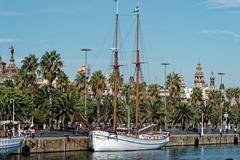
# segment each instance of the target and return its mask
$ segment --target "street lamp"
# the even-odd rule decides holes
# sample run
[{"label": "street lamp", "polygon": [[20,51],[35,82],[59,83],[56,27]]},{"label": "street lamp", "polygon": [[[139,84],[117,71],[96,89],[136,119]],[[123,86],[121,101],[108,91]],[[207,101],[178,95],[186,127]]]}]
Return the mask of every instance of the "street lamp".
[{"label": "street lamp", "polygon": [[220,90],[222,94],[221,95],[221,104],[220,109],[221,107],[220,111],[221,109],[220,117],[221,115],[221,122],[220,135],[222,132],[222,125],[223,121],[222,116],[223,112],[222,114],[223,105],[223,101],[222,97],[225,89],[224,84],[222,82],[222,76],[226,74],[221,72],[217,74],[220,75],[221,84],[220,85]]},{"label": "street lamp", "polygon": [[14,124],[15,118],[15,106],[14,99],[10,99],[10,103],[12,104],[12,117],[13,115],[12,120]]},{"label": "street lamp", "polygon": [[85,77],[84,81],[85,85],[84,83],[85,87],[85,118],[87,114],[87,104],[86,106],[87,98],[87,85],[86,81],[87,73],[87,54],[90,50],[91,52],[91,49],[85,48],[81,49],[81,52],[82,50],[85,54],[85,75],[84,79]]},{"label": "street lamp", "polygon": [[[204,123],[203,110],[205,108],[202,108],[201,119],[201,124],[202,122],[201,129],[201,135],[204,135],[204,130],[203,126],[204,128]],[[201,107],[206,107],[206,101],[204,101],[204,105]]]},{"label": "street lamp", "polygon": [[228,113],[226,111],[224,115],[225,121],[225,123],[227,127],[226,129],[228,134]]},{"label": "street lamp", "polygon": [[15,106],[14,99],[10,99],[10,103],[12,104],[12,114],[13,118],[12,116],[13,126],[13,131],[12,129],[13,133],[13,136],[15,136],[15,130],[14,126],[15,118]]},{"label": "street lamp", "polygon": [[167,125],[167,120],[166,113],[167,105],[166,90],[166,70],[168,65],[170,65],[170,63],[167,63],[165,62],[160,64],[163,66],[164,66],[164,73],[165,79],[164,86],[164,90],[165,104],[165,112],[164,123],[164,127],[166,131]]}]

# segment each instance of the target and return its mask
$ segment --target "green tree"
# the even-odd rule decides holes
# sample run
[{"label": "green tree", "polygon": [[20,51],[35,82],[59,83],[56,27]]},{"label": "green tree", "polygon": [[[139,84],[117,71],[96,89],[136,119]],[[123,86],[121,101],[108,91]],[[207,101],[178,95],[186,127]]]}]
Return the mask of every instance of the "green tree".
[{"label": "green tree", "polygon": [[80,98],[84,98],[83,97],[85,93],[85,74],[78,74],[75,79],[75,83],[74,84],[76,88],[77,92],[77,94],[78,94]]},{"label": "green tree", "polygon": [[38,64],[38,59],[34,54],[30,54],[21,61],[22,65],[18,72],[18,75],[15,80],[16,80],[16,83],[19,88],[20,89],[26,92],[27,94],[32,95],[34,94],[32,94],[36,88],[35,82],[36,82],[37,75],[39,63]]},{"label": "green tree", "polygon": [[54,50],[50,52],[50,53],[46,51],[44,55],[42,57],[40,63],[41,74],[44,76],[42,77],[48,80],[48,85],[51,86],[52,86],[53,81],[55,80],[60,73],[61,69],[63,66],[63,64],[61,60],[60,54],[55,50]]},{"label": "green tree", "polygon": [[202,89],[198,87],[194,87],[191,95],[191,104],[197,108],[199,108],[203,103],[203,96]]},{"label": "green tree", "polygon": [[235,94],[235,88],[228,88],[226,91],[226,96],[228,100],[229,103],[231,104]]},{"label": "green tree", "polygon": [[12,79],[11,81],[10,78],[8,81],[8,79],[4,81],[4,85],[5,87],[9,87],[14,88],[14,84]]},{"label": "green tree", "polygon": [[24,95],[22,91],[14,88],[7,87],[3,87],[0,91],[0,97],[1,111],[0,116],[1,120],[10,120],[14,117],[12,117],[13,113],[13,105],[14,107],[15,117],[15,121],[26,122],[24,121],[29,121],[30,118],[34,107],[33,108],[33,104],[29,96]]},{"label": "green tree", "polygon": [[213,117],[215,116],[213,111],[213,107],[207,104],[208,105],[203,105],[202,110],[204,118],[205,125],[206,127],[209,121],[210,123],[214,121],[214,119],[217,119]]},{"label": "green tree", "polygon": [[74,120],[74,115],[75,113],[79,113],[79,108],[78,110],[79,104],[79,103],[75,95],[71,93],[67,93],[61,96],[56,98],[54,103],[53,106],[52,111],[53,109],[53,115],[55,119],[59,120],[63,123],[65,124],[70,121],[72,124]]},{"label": "green tree", "polygon": [[213,121],[214,125],[217,125],[220,121],[221,102],[223,101],[224,97],[222,93],[220,92],[222,91],[214,90],[210,90],[208,97],[209,98],[208,102],[208,106],[209,105],[217,112],[214,112]]},{"label": "green tree", "polygon": [[180,98],[181,86],[181,78],[179,74],[172,72],[173,73],[169,73],[169,75],[167,77],[166,86],[169,92],[171,104],[172,104],[173,110],[173,112],[175,107],[177,103],[177,102]]},{"label": "green tree", "polygon": [[153,123],[158,125],[159,126],[163,124],[164,124],[164,117],[165,113],[164,110],[164,106],[160,100],[152,99],[151,98],[146,101],[146,105],[145,106],[141,108],[141,113],[140,118],[141,124],[146,123],[148,123],[147,122],[151,124]]},{"label": "green tree", "polygon": [[33,99],[35,106],[35,110],[33,114],[34,118],[36,121],[36,122],[49,124],[49,120],[52,116],[52,109],[51,111],[49,99],[50,94],[48,90],[48,86],[46,85],[44,85],[36,90],[36,95],[35,93]]},{"label": "green tree", "polygon": [[156,84],[151,84],[147,86],[148,99],[149,98],[153,100],[159,100],[160,98],[160,85]]},{"label": "green tree", "polygon": [[185,130],[186,129],[186,125],[193,119],[194,115],[194,113],[191,108],[187,103],[179,103],[177,106],[175,111],[172,116],[172,119],[171,119],[174,125],[178,124],[177,123],[181,124],[182,128],[182,130]]},{"label": "green tree", "polygon": [[92,75],[90,81],[91,88],[94,96],[95,96],[97,103],[97,120],[99,124],[100,110],[101,96],[102,96],[105,90],[106,86],[105,82],[106,78],[105,77],[102,73],[101,71],[95,71]]},{"label": "green tree", "polygon": [[60,92],[62,94],[66,92],[69,87],[69,80],[67,75],[62,71],[59,72],[61,73],[57,76],[56,83],[56,87]]},{"label": "green tree", "polygon": [[240,88],[238,87],[236,88],[234,88],[234,97],[236,104],[237,111],[237,115],[236,122],[238,128],[239,126],[239,119],[240,121],[239,115],[239,111],[240,97]]},{"label": "green tree", "polygon": [[[113,96],[105,96],[103,100],[103,104],[104,108],[102,106],[101,109],[103,114],[100,116],[100,120],[104,122],[106,125],[106,122],[111,123],[109,124],[113,125],[113,111],[114,109]],[[118,127],[121,124],[126,124],[127,120],[127,114],[126,101],[122,100],[119,99],[117,102],[117,107],[118,105],[117,112],[116,117],[117,115],[116,123]]]}]

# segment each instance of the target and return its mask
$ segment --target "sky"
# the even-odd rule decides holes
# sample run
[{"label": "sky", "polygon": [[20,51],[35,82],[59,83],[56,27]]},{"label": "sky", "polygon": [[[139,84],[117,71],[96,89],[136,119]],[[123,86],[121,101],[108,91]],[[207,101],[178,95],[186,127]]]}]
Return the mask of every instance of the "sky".
[{"label": "sky", "polygon": [[[209,79],[211,72],[215,73],[217,86],[220,82],[220,78],[216,73],[223,72],[227,74],[223,77],[223,81],[227,87],[233,87],[240,86],[239,62],[240,58],[240,0],[140,0],[140,4],[141,44],[140,42],[141,53],[144,63],[142,67],[144,80],[148,83],[157,83],[162,85],[164,81],[164,68],[160,64],[165,61],[171,64],[167,68],[167,72],[175,72],[183,75],[186,85],[190,87],[193,86],[195,68],[197,63],[201,63],[203,68],[206,83],[209,83]],[[0,55],[4,61],[9,62],[9,48],[12,44],[15,49],[15,59],[17,66],[21,66],[21,60],[30,53],[34,53],[39,59],[47,51],[56,50],[61,54],[61,58],[64,63],[64,70],[71,80],[75,78],[77,69],[85,63],[85,54],[79,50],[82,48],[91,48],[92,50],[88,55],[88,63],[91,69],[91,73],[99,69],[108,75],[111,71],[112,57],[113,55],[111,49],[113,47],[115,16],[115,4],[114,0],[45,0],[38,1],[28,0],[0,0]],[[138,4],[138,0],[119,0],[120,42],[119,55],[122,66],[120,70],[127,80],[130,75],[134,74],[134,66],[130,63],[134,60],[135,30],[136,15],[133,14],[133,8]]]}]

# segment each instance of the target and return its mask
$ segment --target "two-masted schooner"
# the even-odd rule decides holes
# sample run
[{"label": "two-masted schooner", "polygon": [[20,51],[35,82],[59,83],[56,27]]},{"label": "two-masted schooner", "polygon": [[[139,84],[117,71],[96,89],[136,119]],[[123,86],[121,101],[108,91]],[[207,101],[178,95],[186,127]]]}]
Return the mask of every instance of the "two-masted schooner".
[{"label": "two-masted schooner", "polygon": [[118,83],[119,68],[118,59],[118,22],[119,18],[118,5],[118,0],[115,0],[116,4],[116,25],[115,38],[114,58],[114,62],[113,66],[114,70],[114,107],[113,124],[112,131],[94,130],[90,131],[90,148],[94,151],[120,151],[141,150],[158,149],[166,145],[169,141],[169,133],[165,132],[159,132],[151,134],[138,134],[139,129],[138,125],[139,101],[139,85],[140,69],[141,61],[140,63],[139,42],[139,10],[138,6],[135,11],[137,16],[137,24],[136,47],[136,62],[133,63],[136,65],[136,125],[136,133],[130,134],[117,134],[116,119],[117,105]]}]

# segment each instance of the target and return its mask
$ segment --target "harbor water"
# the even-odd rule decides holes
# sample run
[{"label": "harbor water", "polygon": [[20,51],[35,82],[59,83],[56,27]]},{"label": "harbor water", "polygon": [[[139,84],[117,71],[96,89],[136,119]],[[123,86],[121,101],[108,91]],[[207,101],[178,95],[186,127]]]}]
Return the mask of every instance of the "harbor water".
[{"label": "harbor water", "polygon": [[204,145],[203,146],[193,147],[195,146],[173,147],[167,147],[160,150],[139,151],[123,152],[94,152],[88,151],[68,152],[52,153],[36,154],[32,154],[28,157],[24,157],[20,155],[12,155],[5,157],[1,157],[0,159],[9,160],[102,160],[106,159],[114,160],[118,159],[129,160],[137,159],[138,160],[177,160],[236,160],[240,159],[240,145]]}]

